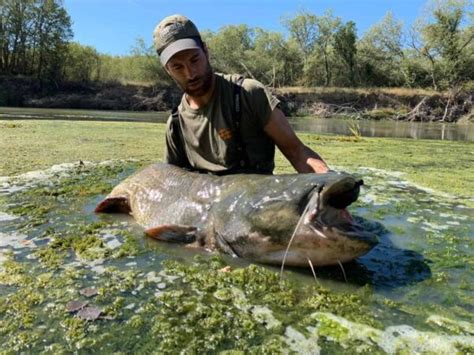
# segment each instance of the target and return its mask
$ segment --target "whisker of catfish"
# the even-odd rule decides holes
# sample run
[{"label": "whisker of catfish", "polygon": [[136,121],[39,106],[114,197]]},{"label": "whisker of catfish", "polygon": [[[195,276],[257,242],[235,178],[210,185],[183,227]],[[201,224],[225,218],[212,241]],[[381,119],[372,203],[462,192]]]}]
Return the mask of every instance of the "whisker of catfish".
[{"label": "whisker of catfish", "polygon": [[311,225],[308,226],[311,228],[312,232],[313,231],[319,236],[323,238],[328,239],[326,235],[321,231],[315,227]]},{"label": "whisker of catfish", "polygon": [[319,282],[316,275],[314,267],[310,259],[308,258],[307,258],[309,265],[313,274],[315,280],[318,285],[319,285]]},{"label": "whisker of catfish", "polygon": [[[289,251],[291,245],[301,224],[302,224],[310,205],[311,205],[311,199],[310,199],[305,207],[304,211],[300,217],[291,237],[288,243],[282,262],[280,273],[280,278],[284,277],[283,276],[284,267]],[[318,194],[318,202],[317,211],[319,208],[319,191]]]},{"label": "whisker of catfish", "polygon": [[339,259],[338,262],[338,263],[341,269],[346,283],[348,282],[345,271],[341,262],[340,261]]}]

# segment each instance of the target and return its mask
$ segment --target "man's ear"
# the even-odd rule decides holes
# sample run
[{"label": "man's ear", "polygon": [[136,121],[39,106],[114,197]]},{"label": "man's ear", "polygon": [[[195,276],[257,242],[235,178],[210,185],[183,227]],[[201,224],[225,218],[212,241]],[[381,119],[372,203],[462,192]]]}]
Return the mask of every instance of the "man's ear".
[{"label": "man's ear", "polygon": [[204,42],[202,42],[202,48],[207,58],[209,59],[209,52],[207,44]]},{"label": "man's ear", "polygon": [[171,77],[171,76],[170,72],[168,68],[168,63],[163,66],[163,67],[166,73]]}]

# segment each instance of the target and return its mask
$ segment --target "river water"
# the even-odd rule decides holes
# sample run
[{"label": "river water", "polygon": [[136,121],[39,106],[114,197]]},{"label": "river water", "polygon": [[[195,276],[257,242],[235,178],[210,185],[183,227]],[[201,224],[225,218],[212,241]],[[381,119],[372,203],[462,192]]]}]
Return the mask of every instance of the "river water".
[{"label": "river water", "polygon": [[[378,235],[380,242],[372,251],[349,264],[316,269],[316,281],[310,269],[287,269],[280,281],[279,268],[256,266],[247,261],[188,249],[183,246],[157,242],[144,237],[142,229],[129,216],[93,214],[94,207],[115,185],[143,164],[136,161],[111,161],[101,163],[63,164],[43,171],[10,177],[0,177],[0,343],[4,351],[14,353],[114,353],[216,353],[220,351],[240,351],[244,353],[274,353],[281,352],[338,354],[343,353],[416,353],[461,354],[474,353],[474,211],[452,196],[438,194],[408,182],[399,173],[368,168],[342,169],[363,176],[365,184],[359,199],[349,210],[355,219]],[[473,125],[361,121],[356,123],[362,135],[474,141]],[[0,119],[43,119],[164,122],[168,113],[146,113],[0,108]],[[327,134],[349,134],[354,122],[335,119],[291,119],[297,131]]]},{"label": "river water", "polygon": [[[351,129],[356,126],[362,136],[369,137],[384,137],[465,141],[474,142],[474,124],[458,124],[434,122],[410,122],[382,120],[384,121],[366,120],[357,121],[340,119],[324,119],[315,117],[303,118],[291,117],[289,121],[296,131],[302,132],[324,134],[351,135]],[[46,119],[112,121],[128,121],[164,123],[170,113],[164,112],[131,112],[52,109],[8,108],[0,107],[0,119]]]},{"label": "river water", "polygon": [[399,354],[404,353],[468,354],[474,352],[474,210],[462,205],[455,197],[436,194],[405,181],[400,173],[360,167],[352,172],[361,175],[369,189],[362,189],[359,201],[349,208],[354,218],[378,235],[380,242],[372,251],[349,264],[316,269],[316,281],[309,269],[286,269],[280,282],[279,268],[256,266],[247,261],[188,249],[184,246],[150,240],[128,215],[94,215],[94,206],[118,183],[142,165],[136,161],[110,161],[101,163],[64,164],[39,172],[32,172],[21,176],[0,178],[0,342],[4,351],[15,353],[116,353],[214,353],[233,350],[239,353],[274,353],[289,351],[306,354],[377,353]]}]

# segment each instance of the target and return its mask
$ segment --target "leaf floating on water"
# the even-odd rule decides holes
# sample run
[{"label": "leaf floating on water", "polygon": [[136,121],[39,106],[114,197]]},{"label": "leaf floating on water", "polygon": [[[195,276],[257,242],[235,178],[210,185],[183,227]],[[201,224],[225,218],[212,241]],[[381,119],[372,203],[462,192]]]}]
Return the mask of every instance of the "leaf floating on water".
[{"label": "leaf floating on water", "polygon": [[95,296],[98,294],[98,290],[94,288],[88,287],[83,289],[82,289],[78,292],[82,295],[88,298]]},{"label": "leaf floating on water", "polygon": [[77,312],[78,311],[82,309],[86,306],[87,306],[88,302],[84,301],[71,301],[66,304],[66,310],[71,313]]},{"label": "leaf floating on water", "polygon": [[93,321],[98,319],[102,312],[99,308],[95,307],[89,307],[89,306],[80,310],[77,314],[78,318],[82,319],[83,320],[89,320]]}]

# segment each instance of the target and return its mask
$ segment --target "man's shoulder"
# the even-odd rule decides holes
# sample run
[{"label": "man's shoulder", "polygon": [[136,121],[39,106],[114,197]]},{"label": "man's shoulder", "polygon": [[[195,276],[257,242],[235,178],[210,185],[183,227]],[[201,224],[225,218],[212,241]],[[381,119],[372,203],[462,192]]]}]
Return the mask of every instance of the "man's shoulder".
[{"label": "man's shoulder", "polygon": [[267,90],[266,86],[257,80],[251,78],[247,78],[241,74],[226,74],[216,73],[217,76],[223,81],[229,84],[231,83],[236,84],[240,81],[242,86],[244,90],[250,93],[257,91],[263,90]]}]

